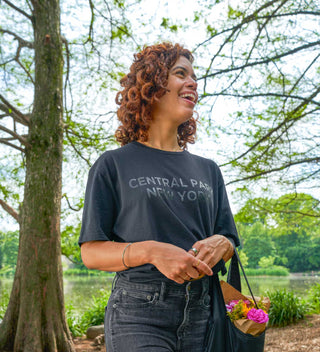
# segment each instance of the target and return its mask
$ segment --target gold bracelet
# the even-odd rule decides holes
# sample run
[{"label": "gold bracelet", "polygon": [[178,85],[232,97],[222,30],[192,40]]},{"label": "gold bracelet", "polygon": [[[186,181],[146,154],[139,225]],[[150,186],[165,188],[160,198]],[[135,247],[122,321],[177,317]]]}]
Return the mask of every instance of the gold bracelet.
[{"label": "gold bracelet", "polygon": [[130,267],[125,264],[124,257],[125,253],[127,249],[132,243],[128,243],[124,249],[122,255],[122,262],[125,268],[130,269]]}]

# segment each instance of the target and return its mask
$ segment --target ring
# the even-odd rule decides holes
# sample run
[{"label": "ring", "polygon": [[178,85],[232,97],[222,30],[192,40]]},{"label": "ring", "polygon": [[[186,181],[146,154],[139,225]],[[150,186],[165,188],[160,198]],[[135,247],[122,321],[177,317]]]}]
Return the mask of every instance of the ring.
[{"label": "ring", "polygon": [[198,260],[197,265],[196,263],[195,267],[198,267],[199,263],[200,265],[200,260]]},{"label": "ring", "polygon": [[199,252],[196,248],[195,248],[194,247],[190,249],[194,252],[194,253],[196,257]]}]

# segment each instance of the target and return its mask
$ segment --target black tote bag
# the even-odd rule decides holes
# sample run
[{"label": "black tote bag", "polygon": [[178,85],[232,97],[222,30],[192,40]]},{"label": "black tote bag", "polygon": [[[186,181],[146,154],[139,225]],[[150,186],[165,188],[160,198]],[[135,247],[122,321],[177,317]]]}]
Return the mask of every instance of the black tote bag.
[{"label": "black tote bag", "polygon": [[[214,275],[210,277],[211,314],[210,319],[209,319],[204,352],[263,352],[264,350],[265,332],[258,336],[254,336],[242,332],[234,325],[228,317],[222,291],[217,272],[223,270],[224,264],[223,260],[221,260],[214,269]],[[227,282],[236,289],[241,292],[241,282],[239,268],[239,262],[242,270],[243,270],[236,248],[235,253],[231,260],[231,263],[229,269]],[[254,301],[255,300],[246,277],[245,278]]]}]

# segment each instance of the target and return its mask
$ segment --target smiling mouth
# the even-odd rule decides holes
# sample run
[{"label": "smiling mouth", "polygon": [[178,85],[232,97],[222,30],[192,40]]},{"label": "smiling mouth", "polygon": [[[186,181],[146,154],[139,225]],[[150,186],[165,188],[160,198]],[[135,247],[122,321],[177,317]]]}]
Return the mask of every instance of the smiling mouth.
[{"label": "smiling mouth", "polygon": [[195,93],[191,93],[191,92],[189,93],[184,93],[179,95],[179,97],[180,97],[189,101],[195,104],[197,101],[197,95]]}]

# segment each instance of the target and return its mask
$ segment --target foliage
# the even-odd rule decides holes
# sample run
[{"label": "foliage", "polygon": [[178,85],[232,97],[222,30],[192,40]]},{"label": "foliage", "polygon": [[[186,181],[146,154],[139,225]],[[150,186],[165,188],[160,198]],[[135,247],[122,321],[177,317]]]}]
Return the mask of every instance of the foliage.
[{"label": "foliage", "polygon": [[240,234],[241,235],[243,251],[244,251],[248,258],[248,268],[257,268],[260,258],[267,256],[275,256],[275,245],[272,239],[268,228],[266,228],[261,222],[257,222],[249,226],[239,226]]},{"label": "foliage", "polygon": [[0,322],[4,317],[9,301],[9,294],[7,292],[3,292],[0,296]]},{"label": "foliage", "polygon": [[260,268],[256,269],[250,268],[246,268],[246,272],[245,270],[247,276],[287,276],[289,275],[289,271],[286,267],[280,266],[275,266],[275,265],[269,268]]},{"label": "foliage", "polygon": [[74,265],[76,269],[82,269],[86,272],[86,268],[82,262],[80,248],[78,244],[78,241],[80,233],[81,223],[79,223],[75,226],[71,225],[66,226],[61,233],[61,248],[62,254],[66,256]]},{"label": "foliage", "polygon": [[269,298],[271,303],[269,311],[269,326],[285,326],[293,323],[303,318],[307,312],[307,304],[303,301],[292,292],[289,292],[285,290],[278,290],[274,292],[268,292],[267,294]]},{"label": "foliage", "polygon": [[19,241],[19,232],[12,232],[10,231],[5,233],[0,231],[0,275],[13,275],[15,270],[18,251]]},{"label": "foliage", "polygon": [[258,266],[262,268],[269,268],[273,266],[274,265],[275,257],[270,256],[268,257],[261,257],[259,261]]},{"label": "foliage", "polygon": [[80,336],[81,336],[86,332],[82,329],[81,324],[81,319],[79,315],[79,314],[76,313],[73,305],[71,304],[69,304],[65,306],[66,312],[66,318],[69,329],[73,337]]},{"label": "foliage", "polygon": [[106,306],[111,293],[111,291],[101,290],[99,291],[97,295],[93,296],[92,299],[92,304],[90,308],[83,314],[81,321],[82,326],[87,327],[101,324],[104,322],[104,318],[105,308]]},{"label": "foliage", "polygon": [[246,254],[243,250],[240,250],[239,252],[239,256],[243,267],[246,268],[248,265],[248,258]]},{"label": "foliage", "polygon": [[309,304],[311,313],[319,314],[320,312],[320,283],[313,285],[309,290],[308,294],[307,303]]},{"label": "foliage", "polygon": [[67,306],[67,319],[70,331],[72,332],[73,336],[79,336],[83,335],[86,331],[88,327],[103,324],[104,320],[105,308],[111,293],[111,291],[101,290],[96,295],[92,296],[92,300],[91,305],[80,317],[74,311],[74,307],[71,305]]},{"label": "foliage", "polygon": [[288,263],[287,265],[292,272],[310,271],[314,270],[318,270],[320,266],[320,260],[319,256],[320,248],[320,239],[313,240],[308,238],[302,243],[298,243],[291,246],[285,251],[286,256],[288,259]]},{"label": "foliage", "polygon": [[319,202],[313,197],[305,193],[287,194],[275,199],[271,198],[257,198],[248,200],[246,203],[235,216],[243,246],[243,250],[249,258],[249,268],[254,268],[258,266],[270,266],[272,263],[264,260],[260,263],[261,257],[270,257],[271,262],[274,257],[274,264],[277,265],[285,266],[294,272],[302,272],[316,270],[320,265],[320,259],[318,255],[320,249],[319,214],[320,213]]},{"label": "foliage", "polygon": [[67,269],[63,271],[64,276],[106,276],[115,275],[112,273],[110,273],[102,271],[96,270],[83,269],[75,268],[70,268],[72,269]]},{"label": "foliage", "polygon": [[196,53],[204,58],[199,81],[203,84],[204,90],[202,101],[209,105],[208,110],[213,111],[219,104],[232,106],[233,110],[221,125],[212,124],[215,129],[220,127],[223,134],[219,136],[235,142],[231,147],[220,152],[224,167],[229,166],[229,183],[236,183],[239,190],[255,195],[258,191],[276,193],[278,189],[274,183],[295,191],[299,186],[309,187],[319,191],[319,117],[320,73],[318,69],[319,59],[320,34],[317,26],[320,10],[318,1],[312,0],[302,1],[282,0],[268,1],[262,0],[254,1],[244,0],[224,9],[224,18],[214,22],[216,31],[209,33],[207,38],[197,46]]}]

